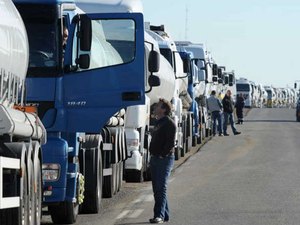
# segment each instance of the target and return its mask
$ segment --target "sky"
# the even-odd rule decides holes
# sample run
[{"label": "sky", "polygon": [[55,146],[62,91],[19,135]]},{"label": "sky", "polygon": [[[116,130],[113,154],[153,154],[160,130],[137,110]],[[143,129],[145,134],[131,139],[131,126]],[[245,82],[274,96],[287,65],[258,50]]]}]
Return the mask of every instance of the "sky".
[{"label": "sky", "polygon": [[204,44],[210,52],[218,65],[225,66],[227,71],[234,71],[237,78],[243,77],[260,84],[267,85],[272,85],[275,87],[293,87],[295,82],[300,83],[300,0],[142,0],[144,11],[144,19],[154,25],[165,25],[166,32],[176,41],[183,40]]}]

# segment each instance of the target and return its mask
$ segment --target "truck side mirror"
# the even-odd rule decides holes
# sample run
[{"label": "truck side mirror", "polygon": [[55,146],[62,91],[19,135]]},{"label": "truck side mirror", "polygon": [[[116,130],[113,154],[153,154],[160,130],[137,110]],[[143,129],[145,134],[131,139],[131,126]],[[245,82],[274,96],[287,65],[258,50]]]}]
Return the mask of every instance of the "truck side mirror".
[{"label": "truck side mirror", "polygon": [[218,65],[217,64],[213,64],[212,71],[214,76],[217,76],[218,74]]},{"label": "truck side mirror", "polygon": [[[229,84],[229,78],[228,76],[225,76],[224,79],[225,84]],[[230,86],[231,85],[229,85],[229,86]]]},{"label": "truck side mirror", "polygon": [[152,49],[149,53],[148,64],[148,68],[150,73],[157,72],[159,71],[160,65],[160,56],[158,52],[153,50]]},{"label": "truck side mirror", "polygon": [[184,60],[183,58],[183,69],[184,73],[190,73],[189,61],[186,57]]},{"label": "truck side mirror", "polygon": [[229,86],[233,86],[234,80],[234,75],[233,74],[229,74],[228,79]]},{"label": "truck side mirror", "polygon": [[294,83],[294,89],[297,89],[297,83]]},{"label": "truck side mirror", "polygon": [[150,87],[153,87],[160,86],[160,78],[158,76],[154,75],[150,75],[148,79],[148,83]]},{"label": "truck side mirror", "polygon": [[80,50],[83,51],[89,51],[91,50],[92,34],[92,30],[91,19],[86,15],[84,14],[80,16],[80,22],[81,20],[80,27]]},{"label": "truck side mirror", "polygon": [[78,64],[81,69],[88,69],[90,66],[90,58],[89,54],[83,54],[79,56],[80,57],[76,59],[76,64]]},{"label": "truck side mirror", "polygon": [[219,79],[222,79],[222,69],[220,68],[218,68],[218,70],[217,74]]}]

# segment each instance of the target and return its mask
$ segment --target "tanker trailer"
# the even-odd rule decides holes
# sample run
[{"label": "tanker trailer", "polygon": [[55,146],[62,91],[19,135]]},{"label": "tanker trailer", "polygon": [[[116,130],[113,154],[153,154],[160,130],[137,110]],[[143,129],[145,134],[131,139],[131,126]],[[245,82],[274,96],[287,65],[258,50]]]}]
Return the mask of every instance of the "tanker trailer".
[{"label": "tanker trailer", "polygon": [[41,158],[41,150],[40,145],[45,143],[45,129],[36,114],[34,107],[24,107],[24,101],[25,79],[27,71],[29,53],[27,36],[23,22],[18,12],[10,0],[5,0],[1,2],[0,13],[1,17],[0,24],[0,78],[1,82],[0,91],[0,191],[0,221],[1,225],[40,224],[42,193]]}]

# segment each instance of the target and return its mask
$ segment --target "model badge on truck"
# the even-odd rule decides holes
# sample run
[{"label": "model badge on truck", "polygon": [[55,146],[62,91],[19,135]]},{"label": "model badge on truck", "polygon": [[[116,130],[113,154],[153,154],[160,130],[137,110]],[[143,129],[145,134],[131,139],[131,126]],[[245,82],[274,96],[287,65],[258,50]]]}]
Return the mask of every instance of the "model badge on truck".
[{"label": "model badge on truck", "polygon": [[67,105],[70,106],[85,106],[86,105],[86,101],[80,101],[76,102],[74,101],[70,101],[72,102],[68,102]]}]

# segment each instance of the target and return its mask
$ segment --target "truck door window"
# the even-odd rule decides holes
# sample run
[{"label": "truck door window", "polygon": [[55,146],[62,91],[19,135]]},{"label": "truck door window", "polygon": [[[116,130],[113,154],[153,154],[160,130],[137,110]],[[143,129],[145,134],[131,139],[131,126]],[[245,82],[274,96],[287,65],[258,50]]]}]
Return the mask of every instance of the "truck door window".
[{"label": "truck door window", "polygon": [[[133,60],[135,56],[135,30],[134,21],[129,19],[114,19],[110,20],[106,19],[107,20],[92,20],[92,42],[90,54],[90,66],[87,70],[105,67],[127,63]],[[76,60],[77,56],[77,43],[78,42],[74,41],[73,50],[73,64],[75,65]],[[83,69],[79,70],[83,72]]]}]

